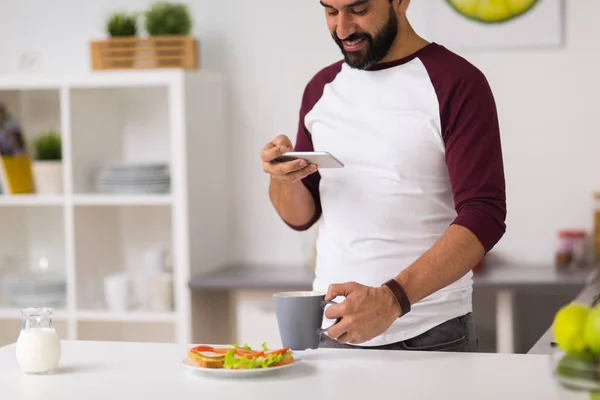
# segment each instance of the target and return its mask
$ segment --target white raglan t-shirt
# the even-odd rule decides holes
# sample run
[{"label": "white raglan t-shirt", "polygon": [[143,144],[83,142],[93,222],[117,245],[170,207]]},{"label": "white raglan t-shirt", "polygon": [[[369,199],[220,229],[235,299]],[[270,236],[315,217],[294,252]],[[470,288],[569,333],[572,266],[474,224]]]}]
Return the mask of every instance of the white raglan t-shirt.
[{"label": "white raglan t-shirt", "polygon": [[[291,226],[299,230],[306,229],[318,221],[316,276],[314,290],[326,292],[330,284],[354,281],[365,285],[378,286],[397,275],[431,247],[451,224],[460,224],[472,230],[488,252],[504,233],[506,212],[503,164],[496,108],[491,91],[483,74],[464,59],[433,42],[411,56],[391,62],[378,64],[367,70],[356,70],[341,61],[320,70],[307,85],[303,97],[295,151],[329,151],[346,165],[341,169],[323,169],[302,180],[315,199],[317,213],[306,226]],[[468,273],[463,278],[413,305],[411,312],[396,320],[384,334],[360,345],[365,346],[385,345],[414,337],[448,320],[472,311],[472,274]],[[324,327],[333,322],[325,319]]]}]

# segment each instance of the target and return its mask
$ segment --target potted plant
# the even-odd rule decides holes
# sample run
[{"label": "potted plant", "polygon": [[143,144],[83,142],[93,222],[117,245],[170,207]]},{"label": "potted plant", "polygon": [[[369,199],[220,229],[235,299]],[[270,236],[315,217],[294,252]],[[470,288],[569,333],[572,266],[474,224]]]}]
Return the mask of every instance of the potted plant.
[{"label": "potted plant", "polygon": [[63,192],[62,151],[62,145],[60,133],[56,131],[51,130],[40,133],[33,141],[34,155],[33,169],[36,189],[38,194],[59,194]]},{"label": "potted plant", "polygon": [[128,14],[121,12],[117,12],[110,15],[106,22],[106,30],[111,39],[110,45],[114,50],[118,50],[119,59],[110,61],[111,66],[117,68],[131,68],[134,64],[136,53],[137,42],[134,40],[121,39],[128,38],[133,38],[137,36],[138,31],[137,14]]},{"label": "potted plant", "polygon": [[[187,5],[182,3],[176,3],[165,1],[159,1],[154,3],[145,13],[145,27],[148,34],[155,39],[153,43],[158,68],[173,66],[173,59],[165,59],[162,57],[175,57],[180,56],[186,44],[184,38],[189,36],[193,25],[191,15]],[[161,46],[169,47],[169,49],[161,49]],[[181,47],[181,50],[176,48]]]},{"label": "potted plant", "polygon": [[[148,9],[140,13],[129,14],[122,12],[115,12],[105,21],[105,29],[110,37],[100,40],[91,40],[90,45],[91,65],[93,70],[100,70],[130,68],[140,69],[157,68],[172,68],[195,69],[198,65],[198,56],[197,41],[191,34],[193,24],[192,17],[187,4],[160,0],[150,5]],[[138,22],[138,17],[143,15],[144,19],[143,25],[147,33],[144,37],[139,36],[141,26]]]},{"label": "potted plant", "polygon": [[163,1],[159,1],[154,3],[145,14],[145,26],[147,31],[150,36],[185,36],[190,34],[192,26],[192,19],[188,8],[186,4]]},{"label": "potted plant", "polygon": [[117,37],[133,37],[137,36],[137,28],[138,30],[137,21],[137,14],[129,14],[117,12],[112,14],[108,19],[106,23],[106,29],[109,36],[114,38]]}]

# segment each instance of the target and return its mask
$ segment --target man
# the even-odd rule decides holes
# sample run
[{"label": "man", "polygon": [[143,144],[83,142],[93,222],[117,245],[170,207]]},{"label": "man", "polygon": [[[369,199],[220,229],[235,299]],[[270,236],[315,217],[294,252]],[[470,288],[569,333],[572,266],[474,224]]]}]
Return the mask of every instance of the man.
[{"label": "man", "polygon": [[303,95],[295,151],[329,151],[346,165],[341,169],[320,169],[301,160],[273,164],[273,159],[293,149],[290,139],[281,135],[265,146],[261,154],[264,171],[270,174],[270,198],[280,217],[292,228],[303,231],[319,221],[315,290],[326,292],[326,300],[336,299],[340,304],[329,306],[324,313],[328,321],[341,317],[341,321],[329,329],[320,344],[324,347],[347,347],[463,351],[478,351],[478,344],[472,317],[472,269],[504,234],[506,213],[504,173],[498,120],[493,96],[484,75],[467,61],[438,44],[425,41],[414,32],[405,16],[410,0],[321,0],[328,26],[345,59],[324,68],[308,84]]}]

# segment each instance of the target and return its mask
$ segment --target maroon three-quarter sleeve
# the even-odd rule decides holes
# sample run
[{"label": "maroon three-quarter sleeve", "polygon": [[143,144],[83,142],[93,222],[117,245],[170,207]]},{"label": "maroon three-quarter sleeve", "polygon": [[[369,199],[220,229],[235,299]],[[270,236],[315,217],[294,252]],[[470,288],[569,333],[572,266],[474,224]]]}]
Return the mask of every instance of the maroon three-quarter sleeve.
[{"label": "maroon three-quarter sleeve", "polygon": [[[295,151],[315,151],[311,135],[305,125],[304,121],[306,116],[313,108],[322,96],[326,85],[334,80],[337,75],[341,70],[342,62],[340,61],[323,69],[316,74],[307,85],[303,94],[299,115],[298,129],[296,136]],[[320,217],[322,212],[319,190],[320,176],[318,171],[302,179],[302,183],[306,186],[313,198],[315,203],[315,213],[311,219],[305,224],[301,226],[295,226],[288,223],[291,228],[301,231],[309,229]]]},{"label": "maroon three-quarter sleeve", "polygon": [[452,187],[456,210],[458,214],[453,223],[468,228],[480,241],[486,252],[490,251],[505,233],[506,204],[504,168],[496,104],[490,87],[483,73],[463,59],[446,51],[429,55],[425,53],[421,58],[427,70],[438,97],[440,112],[442,134],[446,151],[446,162]]}]

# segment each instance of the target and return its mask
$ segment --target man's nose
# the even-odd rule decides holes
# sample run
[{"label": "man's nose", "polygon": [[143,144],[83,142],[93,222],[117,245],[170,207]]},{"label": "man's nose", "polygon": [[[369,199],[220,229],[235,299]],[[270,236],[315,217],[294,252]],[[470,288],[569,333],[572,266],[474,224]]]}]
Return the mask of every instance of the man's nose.
[{"label": "man's nose", "polygon": [[338,22],[336,30],[337,35],[340,39],[344,40],[352,34],[356,32],[356,27],[351,17],[341,13],[338,17]]}]

